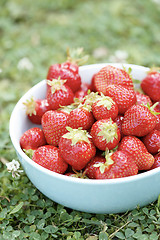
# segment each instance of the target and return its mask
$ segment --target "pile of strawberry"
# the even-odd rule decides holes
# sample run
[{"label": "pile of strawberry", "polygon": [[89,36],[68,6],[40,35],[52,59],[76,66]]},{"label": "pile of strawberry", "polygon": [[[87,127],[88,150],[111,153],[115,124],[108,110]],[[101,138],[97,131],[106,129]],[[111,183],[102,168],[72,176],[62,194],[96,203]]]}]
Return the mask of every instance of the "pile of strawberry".
[{"label": "pile of strawberry", "polygon": [[93,77],[90,85],[81,81],[78,64],[74,62],[66,61],[65,63],[51,65],[48,71],[46,84],[47,84],[46,99],[31,99],[25,102],[28,118],[35,124],[39,124],[39,127],[33,127],[25,132],[20,139],[21,148],[38,164],[52,171],[74,177],[96,179],[110,179],[131,176],[160,166],[160,73],[156,70],[151,70],[141,82],[141,92],[135,90],[131,75],[125,69],[121,69],[108,65],[103,68],[97,73]]}]

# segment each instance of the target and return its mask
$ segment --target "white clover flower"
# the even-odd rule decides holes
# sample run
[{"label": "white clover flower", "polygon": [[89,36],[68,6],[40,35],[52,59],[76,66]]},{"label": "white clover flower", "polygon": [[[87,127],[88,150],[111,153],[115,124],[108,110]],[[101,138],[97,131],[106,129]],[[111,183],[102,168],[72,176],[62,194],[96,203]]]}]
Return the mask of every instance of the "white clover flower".
[{"label": "white clover flower", "polygon": [[19,170],[20,166],[19,162],[13,159],[11,162],[6,163],[7,168],[8,172],[11,172],[12,173],[12,177],[15,178],[20,176],[20,174],[18,174],[23,172],[23,170]]},{"label": "white clover flower", "polygon": [[2,73],[2,69],[0,69],[0,73]]},{"label": "white clover flower", "polygon": [[25,57],[21,59],[20,60],[18,63],[17,68],[20,70],[26,70],[31,71],[33,69],[33,65],[30,60],[26,57]]},{"label": "white clover flower", "polygon": [[126,61],[128,57],[128,53],[126,51],[120,50],[116,50],[113,56],[112,54],[109,59],[109,61],[114,62],[122,63],[126,62]]}]

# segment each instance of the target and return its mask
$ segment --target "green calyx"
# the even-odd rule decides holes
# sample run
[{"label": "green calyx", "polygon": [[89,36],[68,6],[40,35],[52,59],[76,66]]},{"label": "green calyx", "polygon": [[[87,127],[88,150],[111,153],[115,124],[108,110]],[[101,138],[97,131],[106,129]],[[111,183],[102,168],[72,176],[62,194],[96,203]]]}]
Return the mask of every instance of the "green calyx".
[{"label": "green calyx", "polygon": [[82,130],[82,128],[75,129],[71,129],[73,128],[67,126],[66,128],[68,131],[67,133],[63,135],[63,138],[69,139],[73,142],[71,144],[72,146],[81,141],[82,141],[86,142],[90,144],[90,142],[89,138],[91,138],[91,137],[87,131],[86,130]]},{"label": "green calyx", "polygon": [[78,107],[78,108],[82,108],[90,112],[91,112],[92,109],[91,105],[84,103],[85,104],[80,103]]},{"label": "green calyx", "polygon": [[32,96],[31,99],[27,100],[25,101],[27,102],[22,103],[25,105],[26,109],[26,114],[30,116],[32,115],[36,115],[36,109],[35,111],[36,105],[36,103],[34,98]]},{"label": "green calyx", "polygon": [[64,88],[64,83],[68,80],[63,80],[59,77],[58,79],[48,80],[47,79],[47,83],[51,88],[51,92],[52,94],[56,92],[56,91],[61,89],[65,91],[67,91],[65,87]]},{"label": "green calyx", "polygon": [[73,104],[69,104],[71,105],[64,106],[60,106],[60,108],[58,110],[65,112],[69,114],[70,112],[76,108]]},{"label": "green calyx", "polygon": [[93,103],[101,99],[101,96],[97,93],[99,92],[94,93],[96,92],[88,92],[88,96],[87,94],[84,98],[85,102],[85,104],[93,106],[92,105]]},{"label": "green calyx", "polygon": [[94,164],[94,167],[99,167],[100,172],[103,174],[105,172],[106,168],[109,168],[114,162],[111,157],[113,153],[111,150],[110,153],[108,149],[107,148],[105,152],[105,156],[106,162],[104,163],[100,163]]},{"label": "green calyx", "polygon": [[160,114],[160,112],[158,112],[154,111],[154,108],[160,103],[158,102],[157,102],[153,105],[151,107],[147,101],[147,105],[142,104],[142,105],[147,107],[151,113],[155,116]]},{"label": "green calyx", "polygon": [[112,98],[109,97],[104,95],[101,93],[101,98],[97,101],[96,105],[99,106],[103,106],[107,108],[109,111],[111,109],[112,105],[114,102],[112,99]]},{"label": "green calyx", "polygon": [[98,136],[102,136],[103,137],[102,140],[106,140],[107,143],[112,142],[113,142],[114,138],[118,139],[117,128],[118,128],[116,123],[113,123],[111,117],[110,120],[107,122],[101,123],[103,124],[99,127],[100,129],[100,133],[99,131]]},{"label": "green calyx", "polygon": [[27,149],[23,149],[23,150],[28,157],[32,159],[33,155],[35,150],[31,149],[25,150]]},{"label": "green calyx", "polygon": [[89,57],[88,55],[84,55],[83,48],[72,49],[68,48],[67,49],[67,61],[72,62],[70,63],[75,63],[79,65],[82,65],[87,62]]}]

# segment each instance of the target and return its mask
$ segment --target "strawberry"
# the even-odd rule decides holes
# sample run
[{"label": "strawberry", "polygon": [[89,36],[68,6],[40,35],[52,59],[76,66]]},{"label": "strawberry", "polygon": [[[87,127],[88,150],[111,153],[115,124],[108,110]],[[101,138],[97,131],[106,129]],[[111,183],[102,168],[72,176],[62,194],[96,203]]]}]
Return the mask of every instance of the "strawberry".
[{"label": "strawberry", "polygon": [[146,95],[137,91],[135,91],[136,95],[137,102],[135,103],[139,105],[140,105],[144,104],[142,105],[147,105],[148,102],[149,106],[152,106],[152,102],[149,96]]},{"label": "strawberry", "polygon": [[117,125],[111,118],[106,118],[108,119],[102,119],[95,122],[92,126],[91,130],[91,134],[93,142],[97,148],[104,151],[105,151],[107,147],[109,150],[115,148],[119,142],[121,137],[120,135],[120,131]]},{"label": "strawberry", "polygon": [[120,85],[107,85],[106,88],[105,95],[111,97],[113,100],[118,106],[118,110],[119,114],[124,114],[126,110],[130,108],[130,107],[136,103],[136,95],[133,89],[128,89]]},{"label": "strawberry", "polygon": [[142,140],[148,151],[149,152],[153,154],[159,153],[157,152],[160,151],[160,131],[155,129],[153,130],[145,136],[142,139]]},{"label": "strawberry", "polygon": [[75,92],[74,97],[75,98],[82,100],[83,100],[83,99],[87,94],[87,92],[82,90],[79,90]]},{"label": "strawberry", "polygon": [[54,146],[48,145],[47,145],[39,147],[37,150],[36,149],[33,155],[32,160],[43,167],[57,173],[63,174],[67,169],[68,168],[68,164],[65,162],[61,156],[58,148]]},{"label": "strawberry", "polygon": [[138,167],[138,170],[147,170],[151,168],[154,162],[154,158],[147,150],[145,146],[141,140],[134,136],[124,136],[122,140],[119,145],[118,150],[126,151],[127,153],[131,154],[134,159],[134,160]]},{"label": "strawberry", "polygon": [[88,55],[82,56],[83,52],[83,48],[79,48],[77,49],[73,49],[71,50],[67,49],[67,61],[61,64],[54,64],[50,66],[47,75],[47,80],[58,79],[60,75],[61,79],[67,79],[66,84],[71,88],[73,92],[75,92],[79,90],[81,85],[81,78],[79,74],[79,64],[82,64],[87,61]]},{"label": "strawberry", "polygon": [[71,111],[68,117],[67,123],[67,127],[68,126],[72,128],[76,128],[78,129],[80,127],[85,130],[86,130],[90,129],[93,123],[94,123],[94,119],[93,115],[91,111],[91,106],[89,105],[84,105],[80,104],[77,108]]},{"label": "strawberry", "polygon": [[81,84],[81,78],[77,70],[77,67],[74,66],[70,63],[66,63],[62,64],[57,64],[51,65],[48,71],[47,78],[47,80],[58,79],[60,75],[61,79],[65,79],[67,80],[66,84],[71,88],[73,92],[75,92],[80,88]]},{"label": "strawberry", "polygon": [[92,76],[91,80],[91,84],[90,87],[91,91],[96,92],[95,83],[94,84],[95,78],[97,73],[96,73]]},{"label": "strawberry", "polygon": [[152,107],[148,106],[136,105],[134,105],[126,111],[124,115],[124,118],[122,126],[122,131],[124,135],[132,135],[140,137],[147,135],[150,131],[154,129],[156,125],[156,116],[153,114],[157,114],[154,112],[153,113],[154,105]]},{"label": "strawberry", "polygon": [[96,178],[96,174],[95,176],[97,169],[98,168],[93,165],[103,163],[107,162],[106,161],[106,159],[102,156],[99,155],[99,156],[96,155],[95,157],[91,159],[91,160],[87,165],[84,170],[84,174],[89,178],[91,179],[95,179]]},{"label": "strawberry", "polygon": [[48,79],[47,84],[51,87],[48,89],[47,96],[47,100],[51,109],[54,110],[58,109],[60,106],[64,106],[69,105],[73,102],[74,95],[72,91],[65,83],[67,81],[59,79],[57,80],[55,79],[51,81],[49,80]]},{"label": "strawberry", "polygon": [[137,175],[138,171],[138,168],[134,160],[130,154],[124,151],[117,151],[113,153],[106,153],[105,158],[106,159],[105,163],[101,162],[97,164],[94,164],[94,167],[98,168],[97,169],[95,172],[95,178],[98,179],[112,179],[126,177],[130,176]]},{"label": "strawberry", "polygon": [[104,67],[96,74],[94,81],[94,85],[97,92],[102,92],[105,96],[106,94],[106,87],[111,84],[118,85],[120,85],[128,89],[133,89],[133,83],[131,78],[129,74],[124,69],[120,69],[116,67],[109,65],[108,65]]},{"label": "strawberry", "polygon": [[160,100],[155,107],[154,110],[154,111],[158,113],[158,115],[156,115],[157,120],[156,123],[155,129],[160,130]]},{"label": "strawberry", "polygon": [[144,92],[145,93],[150,97],[152,101],[157,102],[155,101],[160,101],[160,72],[157,72],[159,71],[152,69],[154,70],[150,70],[147,74],[147,76],[143,79],[141,83],[141,87]]},{"label": "strawberry", "polygon": [[46,144],[46,141],[43,130],[37,127],[34,127],[29,129],[23,133],[20,139],[20,145],[23,150],[25,149],[26,150],[32,149],[33,150],[37,149],[37,148]]},{"label": "strawberry", "polygon": [[88,93],[89,88],[90,90],[90,85],[87,83],[83,82],[82,81],[81,86],[79,90],[75,92],[74,97],[77,98],[81,99],[82,100]]},{"label": "strawberry", "polygon": [[58,146],[59,141],[61,136],[67,132],[66,127],[68,115],[68,113],[61,111],[54,110],[50,110],[45,113],[42,118],[42,128],[44,132],[47,143],[50,145]]},{"label": "strawberry", "polygon": [[122,125],[124,117],[123,115],[118,115],[114,120],[118,127],[120,131],[121,137],[122,139],[124,135],[123,134],[122,129]]},{"label": "strawberry", "polygon": [[160,167],[160,151],[158,154],[154,155],[154,159],[155,159],[154,163],[151,168],[152,169],[156,169],[154,168]]},{"label": "strawberry", "polygon": [[116,103],[112,100],[113,99],[107,96],[103,96],[105,95],[101,94],[101,98],[92,104],[92,111],[94,116],[96,120],[98,120],[106,118],[112,118],[113,121],[117,116],[118,114],[118,107]]},{"label": "strawberry", "polygon": [[90,160],[90,159],[94,157],[96,153],[96,149],[91,139],[90,140],[90,135],[88,134],[86,130],[77,129],[73,129],[69,127],[67,127],[68,132],[61,137],[59,143],[59,149],[62,156],[64,160],[76,170],[80,170],[83,169]]},{"label": "strawberry", "polygon": [[47,99],[34,99],[32,96],[31,99],[26,101],[26,102],[22,103],[25,105],[26,109],[26,113],[31,122],[37,124],[41,124],[41,119],[43,115],[46,111],[50,110],[50,107],[48,103]]}]

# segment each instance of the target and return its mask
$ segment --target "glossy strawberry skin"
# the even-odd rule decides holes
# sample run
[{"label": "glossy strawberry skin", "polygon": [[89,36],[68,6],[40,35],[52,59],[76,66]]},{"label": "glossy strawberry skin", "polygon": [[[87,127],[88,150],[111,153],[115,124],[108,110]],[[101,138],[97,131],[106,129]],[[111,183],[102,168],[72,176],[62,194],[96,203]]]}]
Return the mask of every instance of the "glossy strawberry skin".
[{"label": "glossy strawberry skin", "polygon": [[122,139],[123,137],[124,136],[122,131],[122,127],[124,116],[122,115],[118,115],[114,120],[116,123],[120,131],[121,137]]},{"label": "glossy strawberry skin", "polygon": [[120,85],[108,85],[106,88],[105,95],[111,97],[113,100],[118,106],[118,113],[120,114],[124,114],[126,110],[127,110],[133,105],[136,103],[136,95],[133,89],[128,89]]},{"label": "glossy strawberry skin", "polygon": [[[112,140],[109,140],[103,139],[103,136],[105,137],[105,135],[102,136],[99,135],[103,127],[103,125],[111,122],[111,127],[116,124],[115,122],[110,119],[102,119],[97,121],[92,125],[91,132],[92,139],[96,147],[101,150],[104,151],[105,151],[107,147],[110,150],[116,147],[119,142],[121,137],[120,135],[120,131],[117,125],[116,126],[115,132],[117,136],[112,138]],[[111,128],[107,129],[105,126],[104,132],[106,132],[110,135]]]},{"label": "glossy strawberry skin", "polygon": [[154,168],[160,167],[160,153],[159,153],[155,155],[154,154],[154,159],[155,159],[154,163],[151,168],[152,169],[156,169]]},{"label": "glossy strawberry skin", "polygon": [[138,105],[133,105],[132,107],[125,112],[122,127],[122,131],[124,135],[132,135],[140,137],[147,135],[150,131],[154,129],[156,125],[156,118],[149,110],[146,106]]},{"label": "glossy strawberry skin", "polygon": [[141,140],[134,136],[125,136],[121,141],[119,146],[118,149],[119,150],[125,151],[130,154],[131,154],[134,159],[134,160],[138,167],[138,170],[149,170],[152,166],[154,162],[154,158],[147,150],[145,146]]},{"label": "glossy strawberry skin", "polygon": [[99,105],[97,104],[101,101],[99,100],[97,101],[92,104],[92,111],[95,118],[97,120],[108,118],[112,118],[113,121],[117,116],[118,114],[118,108],[117,104],[113,101],[112,100],[111,108],[109,109],[103,105]]},{"label": "glossy strawberry skin", "polygon": [[97,179],[112,179],[126,177],[136,175],[138,174],[138,168],[134,160],[130,154],[124,151],[115,151],[111,156],[111,157],[114,162],[110,167],[108,170],[108,168],[103,172],[105,173],[101,173],[100,169],[99,167],[95,173],[96,180]]},{"label": "glossy strawberry skin", "polygon": [[31,99],[26,101],[24,104],[26,108],[26,113],[31,122],[35,124],[41,124],[41,119],[43,115],[46,111],[50,110],[50,107],[48,103],[47,99],[35,99],[31,98]]},{"label": "glossy strawberry skin", "polygon": [[67,123],[67,127],[68,126],[72,128],[77,128],[82,127],[82,129],[86,130],[90,129],[95,120],[94,119],[92,112],[91,112],[86,109],[82,107],[81,108],[77,108],[71,111],[68,117]]},{"label": "glossy strawberry skin", "polygon": [[156,116],[156,120],[157,118],[155,129],[160,131],[160,102],[158,104],[154,109],[154,111],[158,112],[159,114],[157,115]]},{"label": "glossy strawberry skin", "polygon": [[81,78],[78,71],[79,69],[77,64],[75,64],[68,62],[64,62],[66,63],[59,64],[55,64],[51,65],[48,71],[47,78],[48,80],[57,79],[60,77],[61,77],[61,79],[67,80],[66,84],[71,88],[73,92],[74,92],[78,91],[81,85]]},{"label": "glossy strawberry skin", "polygon": [[74,97],[80,99],[81,100],[87,95],[89,88],[90,90],[90,85],[87,83],[83,82],[82,81],[81,86],[79,90],[75,92]]},{"label": "glossy strawberry skin", "polygon": [[24,132],[20,139],[20,144],[21,148],[26,150],[30,149],[34,150],[41,146],[45,145],[46,143],[46,141],[43,130],[37,127],[34,127]]},{"label": "glossy strawberry skin", "polygon": [[90,139],[90,143],[84,141],[80,141],[78,142],[74,145],[72,145],[72,141],[69,139],[63,138],[63,135],[60,139],[59,144],[59,149],[62,156],[64,160],[76,170],[82,170],[90,160],[90,159],[94,157],[96,153],[96,149],[92,141]]},{"label": "glossy strawberry skin", "polygon": [[47,93],[47,96],[46,97],[50,107],[50,109],[55,110],[57,110],[60,106],[64,106],[69,105],[72,103],[73,103],[74,95],[71,89],[65,84],[64,89],[56,90],[53,94],[51,88],[51,86],[49,89]]},{"label": "glossy strawberry skin", "polygon": [[160,149],[160,131],[155,129],[153,130],[148,134],[145,136],[144,136],[142,140],[148,151],[149,152],[153,154],[159,153],[158,152]]},{"label": "glossy strawberry skin", "polygon": [[42,126],[45,136],[47,143],[50,145],[58,146],[59,141],[61,136],[67,132],[66,127],[68,116],[68,114],[62,111],[52,110],[50,110],[43,115],[42,120]]},{"label": "glossy strawberry skin", "polygon": [[141,85],[142,90],[150,97],[152,101],[160,101],[160,73],[156,71],[150,71],[144,79],[142,80]]},{"label": "glossy strawberry skin", "polygon": [[113,66],[107,65],[99,71],[96,75],[94,80],[94,84],[96,91],[101,92],[105,95],[106,93],[106,87],[111,84],[118,85],[120,85],[128,89],[133,89],[133,83],[131,78],[127,72],[125,70],[117,68]]},{"label": "glossy strawberry skin", "polygon": [[142,104],[147,105],[148,103],[151,107],[152,106],[152,102],[149,96],[148,96],[137,91],[135,91],[136,95],[137,102],[136,103],[136,104],[141,105]]},{"label": "glossy strawberry skin", "polygon": [[96,179],[96,175],[97,167],[94,166],[95,164],[104,163],[106,162],[106,159],[104,157],[100,156],[98,156],[96,155],[95,157],[91,159],[91,160],[87,165],[84,170],[85,175],[89,178],[92,179]]},{"label": "glossy strawberry skin", "polygon": [[61,156],[58,148],[54,146],[46,145],[41,147],[40,147],[35,151],[33,155],[32,160],[43,167],[57,173],[63,174],[67,169],[68,168],[68,164],[65,162]]}]

